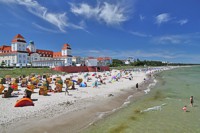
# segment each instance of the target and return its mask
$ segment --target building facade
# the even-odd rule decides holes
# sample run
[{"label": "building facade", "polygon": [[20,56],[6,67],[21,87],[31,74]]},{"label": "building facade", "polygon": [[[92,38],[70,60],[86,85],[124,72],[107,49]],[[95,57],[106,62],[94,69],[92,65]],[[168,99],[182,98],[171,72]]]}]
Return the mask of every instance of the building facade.
[{"label": "building facade", "polygon": [[23,36],[19,34],[17,34],[13,39],[11,42],[11,46],[7,46],[7,45],[0,46],[0,62],[1,64],[5,64],[7,66],[25,66],[29,65],[36,66],[47,66],[51,67],[58,66],[71,66],[72,64],[72,55],[71,48],[69,44],[64,44],[63,47],[60,52],[55,52],[48,50],[46,50],[36,49],[35,45],[33,41],[30,41],[28,45],[27,44],[27,43]]},{"label": "building facade", "polygon": [[97,58],[98,64],[96,65],[101,66],[108,66],[112,64],[112,59],[109,57],[99,57]]}]

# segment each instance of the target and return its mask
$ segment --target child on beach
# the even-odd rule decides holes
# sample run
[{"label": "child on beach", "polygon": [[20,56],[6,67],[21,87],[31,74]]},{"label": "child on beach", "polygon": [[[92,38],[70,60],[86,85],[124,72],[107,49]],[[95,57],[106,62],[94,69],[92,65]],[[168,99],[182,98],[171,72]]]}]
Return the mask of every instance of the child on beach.
[{"label": "child on beach", "polygon": [[193,106],[194,100],[192,95],[190,98],[190,104],[192,108]]},{"label": "child on beach", "polygon": [[181,109],[185,112],[187,112],[187,106],[186,105]]}]

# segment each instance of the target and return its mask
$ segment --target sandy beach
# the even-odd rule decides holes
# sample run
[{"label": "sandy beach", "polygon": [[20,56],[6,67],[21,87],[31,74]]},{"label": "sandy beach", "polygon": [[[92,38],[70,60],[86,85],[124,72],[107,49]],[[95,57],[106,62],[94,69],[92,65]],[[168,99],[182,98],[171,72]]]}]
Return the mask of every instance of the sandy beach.
[{"label": "sandy beach", "polygon": [[[91,80],[90,82],[87,82],[88,87],[80,87],[77,85],[75,85],[76,90],[69,90],[69,95],[65,94],[65,84],[63,88],[63,92],[60,93],[48,92],[48,96],[39,95],[38,93],[39,89],[35,89],[31,97],[34,103],[34,106],[18,107],[14,107],[16,101],[22,98],[25,87],[19,87],[19,91],[12,92],[17,96],[10,98],[4,98],[0,97],[0,118],[0,132],[5,133],[9,133],[14,132],[19,133],[25,133],[27,132],[32,133],[36,132],[49,133],[57,132],[62,133],[69,132],[78,132],[92,124],[96,121],[102,118],[107,114],[115,111],[119,108],[128,103],[129,96],[136,99],[141,96],[145,94],[149,91],[148,85],[153,82],[153,78],[149,78],[148,74],[149,75],[159,71],[171,69],[171,67],[159,67],[161,68],[156,68],[143,71],[140,68],[136,71],[131,71],[127,73],[121,73],[119,81],[113,80],[113,76],[115,76],[121,71],[117,70],[113,70],[110,72],[97,72],[96,76],[101,75],[104,79],[105,84],[98,85],[98,87],[93,88],[93,84],[96,79],[95,76],[92,76],[95,73],[88,73]],[[87,79],[83,76],[87,73],[73,73],[75,74],[59,75],[53,75],[52,78],[59,76],[64,80],[64,79],[72,75],[74,80],[77,80],[77,78],[83,78],[84,83]],[[51,87],[55,88],[54,82],[52,82]],[[139,83],[139,88],[136,88],[136,83]]]}]

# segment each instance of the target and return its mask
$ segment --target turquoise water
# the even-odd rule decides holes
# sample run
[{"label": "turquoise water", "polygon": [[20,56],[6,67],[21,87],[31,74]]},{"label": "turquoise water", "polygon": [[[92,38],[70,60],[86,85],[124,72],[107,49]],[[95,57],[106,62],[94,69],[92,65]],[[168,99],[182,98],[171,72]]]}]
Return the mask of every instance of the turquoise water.
[{"label": "turquoise water", "polygon": [[[190,133],[200,133],[200,104],[199,106],[200,98],[200,67],[191,67],[179,68],[168,71],[161,72],[155,77],[159,81],[150,92],[150,93],[133,102],[126,107],[118,111],[104,119],[94,124],[84,131],[88,133]],[[190,107],[190,96],[194,96],[194,107]],[[185,105],[187,106],[188,112],[184,112],[181,108]]]}]

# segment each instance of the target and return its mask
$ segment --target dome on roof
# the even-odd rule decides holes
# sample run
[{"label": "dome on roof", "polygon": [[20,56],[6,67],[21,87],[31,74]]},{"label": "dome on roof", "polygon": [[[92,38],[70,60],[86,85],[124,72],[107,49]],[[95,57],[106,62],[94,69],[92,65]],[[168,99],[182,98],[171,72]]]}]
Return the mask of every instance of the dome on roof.
[{"label": "dome on roof", "polygon": [[29,41],[29,43],[34,45],[34,41],[30,40],[32,41]]}]

